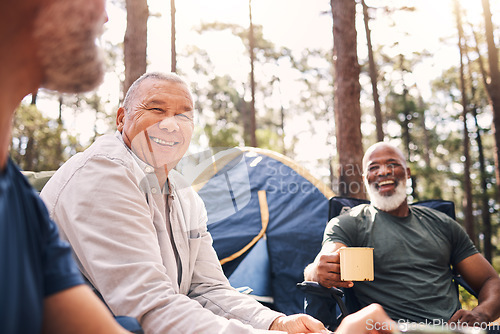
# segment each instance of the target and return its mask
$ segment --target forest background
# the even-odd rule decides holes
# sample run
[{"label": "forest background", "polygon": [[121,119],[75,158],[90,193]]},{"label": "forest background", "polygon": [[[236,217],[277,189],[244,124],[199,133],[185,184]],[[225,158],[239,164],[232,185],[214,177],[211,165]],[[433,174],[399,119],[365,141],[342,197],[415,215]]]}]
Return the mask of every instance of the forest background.
[{"label": "forest background", "polygon": [[458,219],[489,261],[499,255],[498,245],[500,216],[498,152],[500,134],[495,134],[495,124],[500,121],[500,81],[498,54],[500,34],[500,2],[485,0],[393,1],[355,0],[210,0],[107,0],[108,20],[105,32],[99,42],[105,51],[107,71],[103,85],[95,92],[77,95],[62,95],[43,90],[35,92],[24,100],[14,120],[11,156],[23,169],[32,171],[55,170],[71,156],[87,147],[100,135],[114,132],[115,113],[129,84],[145,71],[174,71],[186,78],[192,85],[197,115],[195,133],[189,155],[209,149],[239,146],[256,146],[277,151],[293,159],[331,187],[338,195],[366,197],[361,185],[360,164],[363,150],[378,140],[390,141],[399,146],[408,157],[412,171],[410,199],[415,201],[436,198],[455,201]]}]

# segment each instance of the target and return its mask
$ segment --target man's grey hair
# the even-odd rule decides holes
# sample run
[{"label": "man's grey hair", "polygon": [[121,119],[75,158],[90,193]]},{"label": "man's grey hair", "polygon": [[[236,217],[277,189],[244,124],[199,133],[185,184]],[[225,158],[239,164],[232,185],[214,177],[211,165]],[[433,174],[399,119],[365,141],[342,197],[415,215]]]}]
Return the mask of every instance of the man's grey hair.
[{"label": "man's grey hair", "polygon": [[403,152],[397,147],[387,142],[377,142],[368,148],[365,153],[362,160],[363,175],[365,175],[369,157],[374,151],[380,148],[385,147],[391,148],[393,150],[400,156],[405,168],[407,165],[407,160]]},{"label": "man's grey hair", "polygon": [[126,114],[128,114],[130,110],[130,105],[136,94],[138,89],[143,81],[149,79],[156,80],[160,80],[177,83],[185,85],[192,101],[193,99],[191,91],[187,82],[178,75],[174,73],[148,72],[144,74],[133,82],[133,83],[129,88],[125,96],[123,103],[123,107],[125,110]]}]

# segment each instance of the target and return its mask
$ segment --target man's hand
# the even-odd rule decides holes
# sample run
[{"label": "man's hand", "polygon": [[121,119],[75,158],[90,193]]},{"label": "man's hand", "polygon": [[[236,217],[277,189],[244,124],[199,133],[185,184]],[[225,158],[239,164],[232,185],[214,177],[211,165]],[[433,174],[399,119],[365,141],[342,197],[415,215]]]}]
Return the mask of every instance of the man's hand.
[{"label": "man's hand", "polygon": [[329,254],[325,254],[319,255],[315,262],[317,263],[316,268],[316,277],[318,282],[323,286],[328,288],[333,287],[340,287],[349,288],[353,286],[353,282],[349,281],[341,281],[340,274],[340,255],[338,251]]},{"label": "man's hand", "polygon": [[304,314],[296,314],[289,316],[282,316],[275,319],[271,325],[269,329],[272,330],[284,331],[290,334],[299,333],[330,333],[321,322],[308,315]]},{"label": "man's hand", "polygon": [[488,316],[474,309],[470,311],[462,309],[456,312],[450,319],[447,323],[456,323],[467,324],[470,326],[477,326],[475,327],[481,326],[484,324],[488,324],[489,322]]}]

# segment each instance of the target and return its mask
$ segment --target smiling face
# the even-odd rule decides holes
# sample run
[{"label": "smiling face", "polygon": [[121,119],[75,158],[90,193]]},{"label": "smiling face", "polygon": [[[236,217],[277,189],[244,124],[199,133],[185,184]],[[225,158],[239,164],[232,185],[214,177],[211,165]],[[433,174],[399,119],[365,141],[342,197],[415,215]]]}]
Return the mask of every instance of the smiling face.
[{"label": "smiling face", "polygon": [[153,78],[147,78],[141,81],[129,103],[127,112],[123,107],[119,109],[117,115],[117,129],[122,133],[122,137],[126,145],[143,161],[153,167],[157,172],[168,173],[178,162],[188,149],[193,131],[193,102],[187,86],[183,83]]},{"label": "smiling face", "polygon": [[395,148],[387,144],[380,144],[367,152],[363,161],[365,183],[373,205],[382,210],[399,215],[401,213],[407,214],[406,193],[406,181],[410,176],[410,171],[401,152]]}]

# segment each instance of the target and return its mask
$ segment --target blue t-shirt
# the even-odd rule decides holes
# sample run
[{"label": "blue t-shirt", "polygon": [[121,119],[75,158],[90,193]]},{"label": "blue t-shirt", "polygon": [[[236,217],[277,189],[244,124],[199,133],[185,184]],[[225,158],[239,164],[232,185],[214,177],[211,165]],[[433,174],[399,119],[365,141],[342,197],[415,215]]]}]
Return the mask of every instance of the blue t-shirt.
[{"label": "blue t-shirt", "polygon": [[71,250],[67,243],[59,239],[58,230],[55,224],[49,217],[47,210],[38,195],[10,159],[4,171],[0,171],[0,327],[3,333],[37,333],[41,331],[43,307],[43,299],[52,294],[83,283],[82,277],[71,256]]}]

